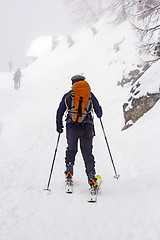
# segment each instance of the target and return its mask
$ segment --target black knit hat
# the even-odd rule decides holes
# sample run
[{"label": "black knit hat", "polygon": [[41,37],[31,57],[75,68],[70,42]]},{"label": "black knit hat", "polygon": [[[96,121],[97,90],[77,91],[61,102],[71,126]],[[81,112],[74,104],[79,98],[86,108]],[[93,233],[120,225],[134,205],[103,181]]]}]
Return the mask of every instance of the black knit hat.
[{"label": "black knit hat", "polygon": [[72,82],[73,85],[74,83],[80,81],[84,81],[85,79],[85,77],[81,75],[76,75],[71,78]]}]

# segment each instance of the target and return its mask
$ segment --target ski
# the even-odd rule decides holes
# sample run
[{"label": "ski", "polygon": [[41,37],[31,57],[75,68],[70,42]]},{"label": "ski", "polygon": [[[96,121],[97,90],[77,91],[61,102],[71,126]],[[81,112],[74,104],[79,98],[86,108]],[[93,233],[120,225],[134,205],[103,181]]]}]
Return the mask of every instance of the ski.
[{"label": "ski", "polygon": [[65,192],[68,193],[73,193],[73,182],[71,178],[67,179],[66,178],[65,185]]},{"label": "ski", "polygon": [[97,202],[97,198],[100,187],[102,180],[101,176],[100,175],[96,175],[97,180],[98,184],[98,188],[95,190],[94,186],[90,188],[90,195],[91,195],[89,200],[87,201],[90,203],[96,203]]}]

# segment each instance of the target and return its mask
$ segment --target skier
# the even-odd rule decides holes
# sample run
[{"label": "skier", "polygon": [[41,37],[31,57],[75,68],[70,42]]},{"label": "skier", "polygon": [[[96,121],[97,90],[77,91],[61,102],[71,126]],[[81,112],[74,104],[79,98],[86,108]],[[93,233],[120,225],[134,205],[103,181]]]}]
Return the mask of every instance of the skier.
[{"label": "skier", "polygon": [[18,89],[20,86],[20,80],[22,76],[22,74],[19,68],[18,68],[16,72],[15,72],[13,76],[14,84],[14,89],[17,90],[18,90]]},{"label": "skier", "polygon": [[[98,185],[96,176],[95,167],[95,162],[94,157],[92,153],[92,147],[93,149],[92,143],[94,135],[95,135],[93,121],[92,110],[93,108],[98,118],[101,118],[102,114],[102,109],[97,99],[92,92],[88,93],[90,97],[86,100],[87,104],[83,107],[83,101],[85,101],[85,96],[79,98],[78,104],[76,101],[76,92],[81,90],[79,89],[85,89],[84,84],[89,84],[85,81],[85,77],[80,75],[76,75],[71,78],[73,87],[69,92],[64,95],[61,101],[57,110],[56,121],[56,129],[58,133],[63,133],[63,123],[62,119],[65,111],[67,110],[66,125],[66,134],[67,142],[68,146],[67,146],[65,159],[66,169],[65,174],[66,180],[72,181],[73,172],[73,168],[75,161],[75,157],[78,150],[78,140],[80,140],[80,147],[81,151],[84,161],[85,165],[86,173],[88,177],[88,183],[96,189]],[[80,85],[80,88],[78,88],[78,85]],[[86,93],[83,95],[88,95]],[[84,111],[82,108],[85,108]],[[90,91],[90,87],[89,90]]]}]

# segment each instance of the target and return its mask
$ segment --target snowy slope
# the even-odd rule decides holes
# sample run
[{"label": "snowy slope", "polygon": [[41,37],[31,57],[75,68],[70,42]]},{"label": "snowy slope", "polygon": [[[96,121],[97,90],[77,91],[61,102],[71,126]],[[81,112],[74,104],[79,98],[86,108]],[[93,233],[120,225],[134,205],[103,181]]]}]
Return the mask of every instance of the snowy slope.
[{"label": "snowy slope", "polygon": [[[47,54],[22,71],[23,73],[22,86],[18,92],[13,90],[12,75],[7,73],[0,74],[0,157],[1,161],[0,176],[0,230],[0,239],[7,240],[72,240],[76,239],[111,240],[159,240],[160,236],[159,222],[160,216],[159,170],[160,166],[158,157],[159,149],[160,121],[159,102],[133,126],[126,131],[120,132],[124,123],[122,107],[128,93],[127,88],[117,87],[117,83],[121,78],[124,69],[130,69],[138,60],[135,49],[134,38],[129,25],[125,23],[114,29],[108,28],[100,21],[96,26],[98,32],[95,36],[90,29],[84,29],[72,36],[76,43],[69,49],[66,43],[59,44],[53,53]],[[114,174],[99,120],[95,116],[96,136],[94,140],[94,153],[96,160],[97,173],[102,175],[103,181],[97,204],[88,204],[87,200],[89,196],[87,178],[85,174],[83,161],[80,153],[77,154],[76,165],[74,171],[74,195],[65,195],[64,190],[64,160],[66,144],[65,132],[61,136],[51,183],[51,193],[42,190],[46,187],[58,135],[55,130],[55,122],[56,110],[63,95],[71,86],[70,79],[72,75],[81,73],[85,75],[93,91],[102,105],[104,114],[102,119],[106,132],[113,157],[117,170],[121,177],[118,181],[113,178]],[[159,63],[150,68],[150,78],[153,74],[160,75]],[[120,50],[116,52],[114,47],[118,45]],[[154,90],[158,83],[153,81]]]}]

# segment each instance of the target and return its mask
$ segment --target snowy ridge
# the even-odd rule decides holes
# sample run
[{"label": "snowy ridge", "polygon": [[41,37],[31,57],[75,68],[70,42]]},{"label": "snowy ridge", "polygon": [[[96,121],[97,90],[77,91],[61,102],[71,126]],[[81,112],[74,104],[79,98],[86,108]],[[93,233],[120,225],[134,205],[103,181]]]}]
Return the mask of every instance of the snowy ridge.
[{"label": "snowy ridge", "polygon": [[[101,22],[96,25],[97,34],[93,35],[90,29],[81,31],[74,36],[75,44],[70,48],[64,44],[59,44],[54,51],[45,55],[23,70],[22,86],[18,92],[13,90],[12,74],[4,73],[0,75],[0,157],[1,161],[0,176],[0,190],[1,194],[0,201],[0,239],[7,240],[76,240],[88,239],[97,240],[147,240],[159,240],[160,236],[159,224],[160,218],[160,198],[159,187],[160,177],[159,170],[160,166],[159,159],[160,113],[160,102],[139,120],[132,127],[125,131],[121,131],[124,121],[122,107],[128,93],[128,88],[117,87],[117,82],[121,79],[124,69],[128,69],[139,60],[136,54],[136,48],[129,25],[125,23],[114,29],[107,28]],[[85,174],[83,161],[80,153],[77,154],[74,172],[74,195],[66,195],[64,189],[64,160],[66,144],[65,131],[61,136],[51,182],[51,193],[47,194],[43,189],[46,187],[58,134],[55,129],[55,120],[56,110],[63,94],[71,87],[70,77],[74,74],[81,74],[82,72],[85,76],[103,108],[104,115],[102,119],[116,167],[121,177],[118,181],[113,178],[114,174],[99,120],[95,118],[96,136],[94,140],[94,153],[96,160],[97,174],[102,175],[103,181],[96,205],[88,205],[87,200],[89,195],[87,179]],[[143,77],[146,82],[144,92],[147,88],[147,84],[151,84],[153,89],[157,88],[158,80],[151,82],[151,77],[160,75],[159,62],[156,62]],[[118,44],[119,52],[114,48]]]}]

